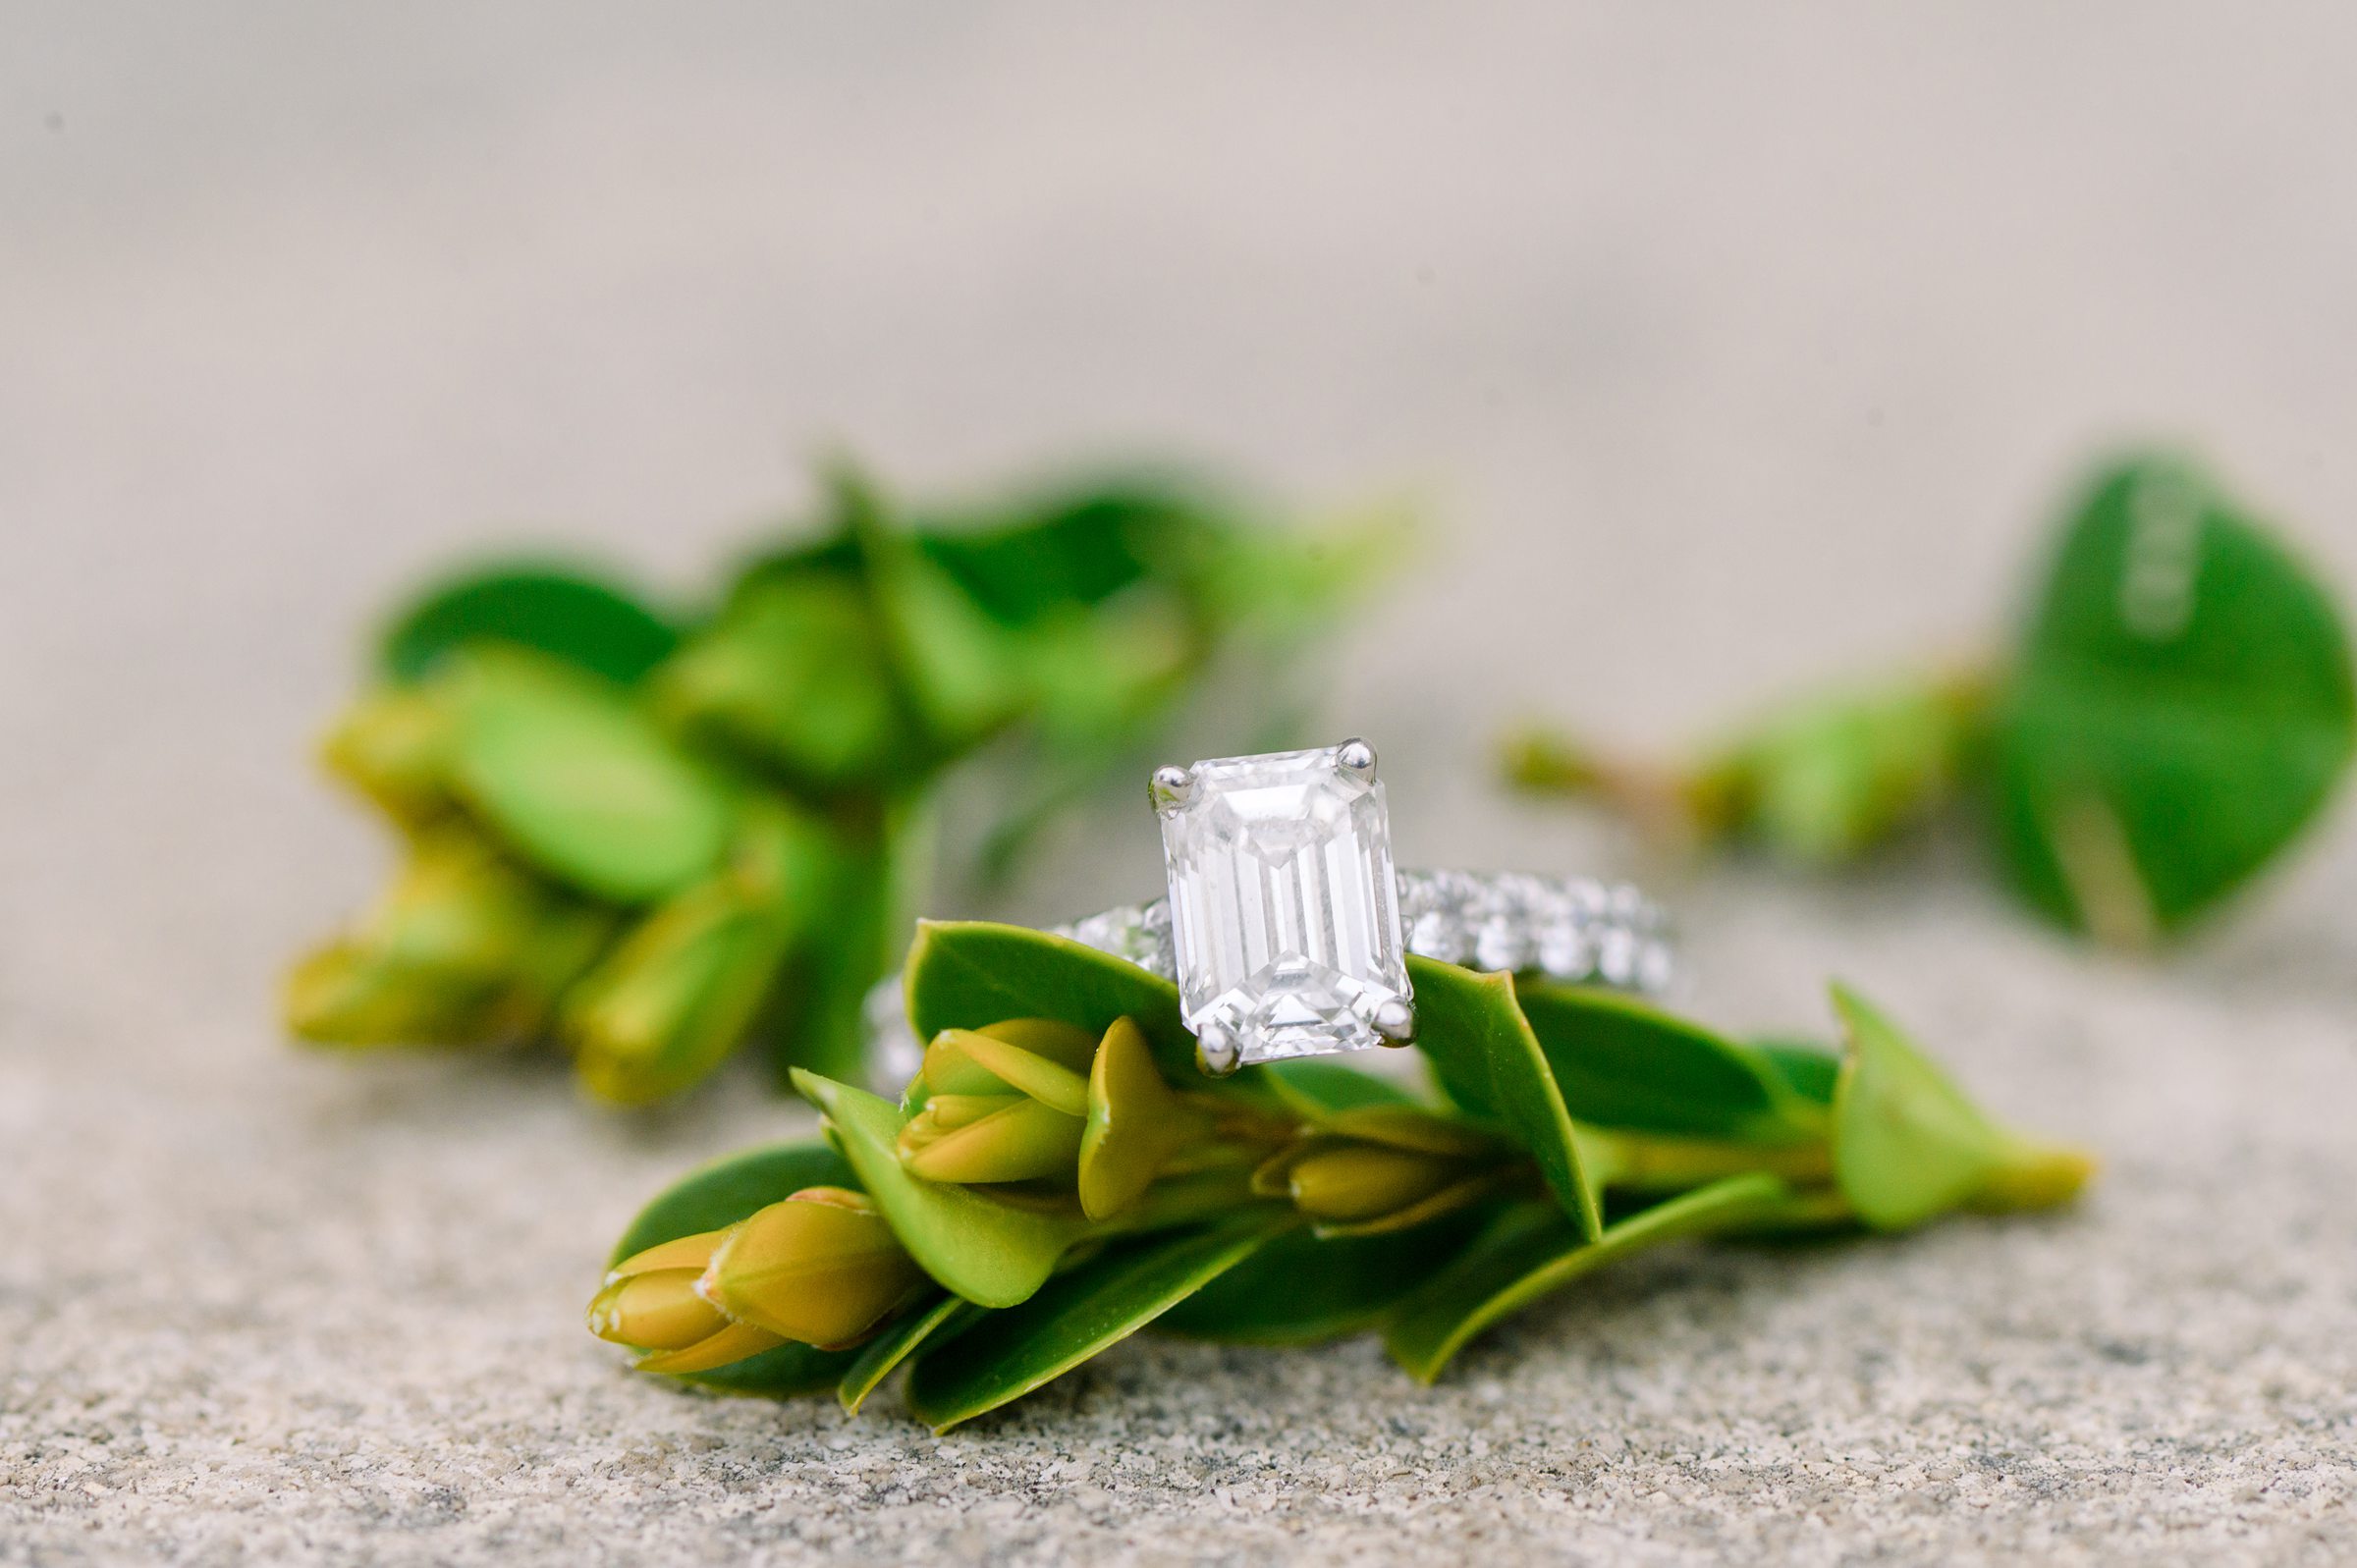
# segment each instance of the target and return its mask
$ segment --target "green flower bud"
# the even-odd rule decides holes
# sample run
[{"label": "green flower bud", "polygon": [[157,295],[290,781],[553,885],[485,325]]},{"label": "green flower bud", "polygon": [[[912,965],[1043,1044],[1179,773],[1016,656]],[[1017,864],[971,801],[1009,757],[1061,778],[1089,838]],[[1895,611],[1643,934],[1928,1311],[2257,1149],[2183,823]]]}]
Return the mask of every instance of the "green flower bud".
[{"label": "green flower bud", "polygon": [[1499,1189],[1510,1175],[1510,1163],[1314,1133],[1265,1163],[1252,1175],[1255,1192],[1286,1197],[1326,1235],[1369,1234],[1403,1229],[1460,1209]]},{"label": "green flower bud", "polygon": [[610,933],[611,916],[543,885],[464,830],[446,825],[417,839],[403,874],[345,936],[304,959],[289,976],[283,998],[288,1026],[302,1039],[331,1044],[473,1044],[513,1040],[541,1029],[558,994],[589,963]]},{"label": "green flower bud", "polygon": [[741,1040],[770,995],[792,941],[792,930],[778,912],[749,899],[740,881],[726,877],[694,887],[658,907],[637,924],[574,993],[564,1009],[563,1032],[576,1051],[579,1079],[593,1096],[616,1105],[647,1105],[704,1078]]},{"label": "green flower bud", "polygon": [[1088,1217],[1101,1220],[1129,1209],[1181,1151],[1209,1136],[1214,1126],[1211,1114],[1174,1093],[1155,1066],[1146,1039],[1135,1023],[1124,1016],[1111,1025],[1097,1049],[1087,1085],[1085,1128],[1078,1158],[1078,1195]]},{"label": "green flower bud", "polygon": [[[1077,1071],[1042,1053],[1066,1047],[1065,1038],[1040,1032],[1031,1037],[1040,1049],[1029,1049],[991,1032],[1010,1028],[1004,1024],[978,1031],[944,1029],[928,1046],[923,1071],[926,1084],[934,1093],[989,1095],[1013,1090],[1072,1116],[1084,1115],[1088,1105],[1085,1054]],[[1094,1046],[1081,1031],[1071,1031],[1086,1052]],[[1075,1053],[1061,1051],[1069,1058]]]},{"label": "green flower bud", "polygon": [[895,1236],[884,1217],[864,1195],[838,1188],[813,1187],[761,1210],[734,1228],[715,1250],[700,1289],[729,1318],[782,1337],[827,1348],[841,1348],[866,1338],[926,1277]]},{"label": "green flower bud", "polygon": [[903,1167],[924,1180],[951,1183],[994,1183],[1073,1177],[1084,1134],[1083,1119],[1024,1096],[1011,1096],[1006,1105],[970,1122],[951,1128],[927,1119],[922,1111],[903,1128],[901,1146]]}]

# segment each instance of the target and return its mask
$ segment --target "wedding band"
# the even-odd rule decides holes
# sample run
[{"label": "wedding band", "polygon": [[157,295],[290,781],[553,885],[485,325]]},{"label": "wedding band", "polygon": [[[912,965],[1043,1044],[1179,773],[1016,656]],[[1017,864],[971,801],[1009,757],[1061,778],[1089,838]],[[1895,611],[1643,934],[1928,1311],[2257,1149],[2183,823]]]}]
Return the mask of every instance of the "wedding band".
[{"label": "wedding band", "polygon": [[[1096,914],[1054,931],[1177,983],[1201,1068],[1216,1077],[1253,1063],[1412,1043],[1416,1017],[1405,956],[1651,994],[1670,986],[1675,965],[1667,917],[1632,888],[1583,878],[1393,869],[1388,808],[1372,746],[1354,738],[1323,749],[1207,760],[1154,772],[1148,793],[1164,834],[1167,896]],[[914,1056],[895,981],[870,997],[868,1022],[879,1056]]]}]

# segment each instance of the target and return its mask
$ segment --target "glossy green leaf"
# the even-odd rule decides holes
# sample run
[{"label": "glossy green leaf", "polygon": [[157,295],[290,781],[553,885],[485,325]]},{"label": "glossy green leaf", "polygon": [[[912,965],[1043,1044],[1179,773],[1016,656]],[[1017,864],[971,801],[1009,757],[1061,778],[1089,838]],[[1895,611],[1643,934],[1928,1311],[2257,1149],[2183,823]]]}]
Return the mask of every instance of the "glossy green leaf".
[{"label": "glossy green leaf", "polygon": [[1051,1274],[1064,1252],[1086,1233],[1087,1223],[1074,1208],[1069,1213],[1019,1208],[962,1187],[922,1181],[904,1170],[896,1145],[902,1117],[894,1105],[866,1092],[797,1069],[793,1075],[795,1088],[825,1114],[837,1146],[858,1174],[861,1185],[885,1215],[894,1231],[921,1267],[946,1289],[985,1307],[1010,1307],[1028,1298]]},{"label": "glossy green leaf", "polygon": [[[610,1263],[615,1264],[667,1240],[732,1225],[763,1208],[811,1186],[858,1187],[856,1176],[840,1155],[820,1142],[780,1144],[728,1157],[699,1167],[663,1192],[634,1217],[614,1249]],[[805,1393],[837,1384],[854,1361],[854,1354],[789,1342],[724,1368],[679,1376],[681,1380],[725,1391],[777,1395]]]},{"label": "glossy green leaf", "polygon": [[591,894],[626,903],[648,902],[677,892],[713,870],[727,849],[737,815],[727,786],[670,740],[618,688],[542,657],[489,649],[473,652],[456,673],[458,725],[451,762],[456,790],[513,850],[552,876]]},{"label": "glossy green leaf", "polygon": [[1306,1120],[1323,1121],[1339,1113],[1367,1108],[1412,1107],[1421,1103],[1406,1088],[1393,1081],[1331,1060],[1301,1058],[1268,1063],[1255,1073],[1289,1110]]},{"label": "glossy green leaf", "polygon": [[595,574],[576,568],[536,562],[488,566],[452,578],[426,591],[393,621],[380,637],[378,666],[389,678],[406,682],[424,678],[453,651],[492,641],[533,649],[626,685],[634,682],[670,655],[681,640],[676,625],[624,589]]},{"label": "glossy green leaf", "polygon": [[1386,1347],[1393,1359],[1421,1381],[1432,1382],[1460,1349],[1477,1334],[1509,1314],[1602,1267],[1651,1245],[1729,1227],[1777,1211],[1790,1196],[1790,1189],[1777,1177],[1757,1173],[1730,1177],[1651,1207],[1605,1229],[1597,1239],[1587,1240],[1560,1212],[1525,1204],[1500,1214],[1464,1253],[1400,1307],[1385,1328]]},{"label": "glossy green leaf", "polygon": [[2038,1152],[1994,1123],[1883,1015],[1845,988],[1836,986],[1832,995],[1847,1033],[1847,1051],[1835,1095],[1833,1155],[1836,1185],[1862,1221],[1881,1230],[1904,1229],[1974,1201],[2014,1166],[2037,1163]]},{"label": "glossy green leaf", "polygon": [[1398,1303],[1460,1254],[1487,1216],[1473,1209],[1402,1231],[1323,1239],[1305,1230],[1285,1233],[1174,1307],[1154,1324],[1157,1331],[1225,1343],[1288,1346],[1318,1343],[1371,1329]]},{"label": "glossy green leaf", "polygon": [[1059,1275],[1021,1306],[988,1315],[948,1344],[917,1357],[906,1392],[911,1412],[939,1433],[1019,1398],[1137,1330],[1246,1258],[1292,1219],[1283,1215],[1247,1214],[1213,1229],[1115,1243],[1099,1256]]},{"label": "glossy green leaf", "polygon": [[1581,1166],[1570,1118],[1546,1054],[1516,1000],[1516,984],[1510,975],[1481,973],[1412,955],[1408,960],[1417,1015],[1417,1046],[1425,1054],[1445,1094],[1467,1112],[1499,1123],[1532,1155],[1552,1191],[1587,1235],[1599,1234],[1602,1222],[1598,1194]]},{"label": "glossy green leaf", "polygon": [[921,922],[907,957],[904,982],[908,1018],[920,1041],[948,1027],[972,1028],[1015,1017],[1058,1018],[1099,1035],[1119,1017],[1132,1017],[1153,1047],[1158,1065],[1175,1084],[1198,1079],[1192,1035],[1183,1027],[1177,986],[1132,964],[1070,940],[1020,927],[981,922]]},{"label": "glossy green leaf", "polygon": [[853,1171],[837,1152],[818,1140],[770,1145],[707,1162],[673,1184],[640,1211],[624,1232],[608,1260],[614,1265],[662,1242],[733,1224],[764,1207],[811,1186],[859,1187]]},{"label": "glossy green leaf", "polygon": [[900,1366],[922,1346],[942,1342],[982,1315],[982,1310],[955,1295],[946,1294],[930,1304],[904,1313],[857,1350],[856,1358],[845,1372],[836,1391],[845,1411],[855,1414],[870,1394]]},{"label": "glossy green leaf", "polygon": [[2178,929],[2249,880],[2316,815],[2343,779],[2357,736],[2349,642],[2331,597],[2303,564],[2203,476],[2182,462],[2158,459],[2127,462],[2103,475],[2070,523],[2030,619],[1996,732],[1995,820],[2014,887],[2037,909],[2110,939],[2131,942]]},{"label": "glossy green leaf", "polygon": [[1602,1126],[1744,1142],[1792,1143],[1824,1136],[1824,1114],[1795,1093],[1770,1060],[1753,1049],[1637,1000],[1596,988],[1518,981],[1514,993],[1547,1057],[1565,1104],[1575,1118]]}]

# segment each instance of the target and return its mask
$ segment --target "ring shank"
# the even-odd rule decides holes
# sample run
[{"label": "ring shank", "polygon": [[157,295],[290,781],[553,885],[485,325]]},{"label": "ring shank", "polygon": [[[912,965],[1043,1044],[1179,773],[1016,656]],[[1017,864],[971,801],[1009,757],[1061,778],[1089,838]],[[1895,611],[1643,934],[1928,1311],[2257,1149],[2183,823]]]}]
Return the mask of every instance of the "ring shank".
[{"label": "ring shank", "polygon": [[[1672,935],[1667,914],[1630,886],[1586,879],[1505,873],[1401,870],[1396,873],[1401,929],[1408,953],[1482,970],[1534,974],[1558,983],[1598,985],[1648,995],[1664,993],[1676,977]],[[1170,980],[1177,973],[1166,898],[1120,907],[1051,930]],[[871,991],[865,1008],[870,1069],[897,1089],[921,1063],[921,1047],[908,1026],[898,974]]]}]

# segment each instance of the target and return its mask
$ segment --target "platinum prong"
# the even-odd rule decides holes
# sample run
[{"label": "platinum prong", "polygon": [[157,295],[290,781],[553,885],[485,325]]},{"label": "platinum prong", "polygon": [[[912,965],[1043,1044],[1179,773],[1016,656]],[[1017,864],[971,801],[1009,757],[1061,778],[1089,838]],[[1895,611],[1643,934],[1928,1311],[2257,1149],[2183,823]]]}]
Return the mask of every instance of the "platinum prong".
[{"label": "platinum prong", "polygon": [[1394,998],[1380,1003],[1369,1020],[1388,1047],[1404,1047],[1412,1044],[1415,1036],[1415,1016],[1413,1006],[1404,1000]]},{"label": "platinum prong", "polygon": [[1240,1045],[1234,1033],[1225,1024],[1215,1021],[1207,1021],[1197,1036],[1196,1057],[1199,1068],[1207,1077],[1224,1078],[1235,1072],[1240,1064]]},{"label": "platinum prong", "polygon": [[1196,782],[1190,770],[1174,764],[1155,769],[1149,784],[1149,798],[1153,808],[1159,814],[1174,811],[1186,805],[1194,797]]},{"label": "platinum prong", "polygon": [[1371,782],[1376,777],[1377,755],[1372,745],[1362,738],[1353,737],[1343,741],[1337,749],[1337,761],[1342,770],[1363,781]]}]

